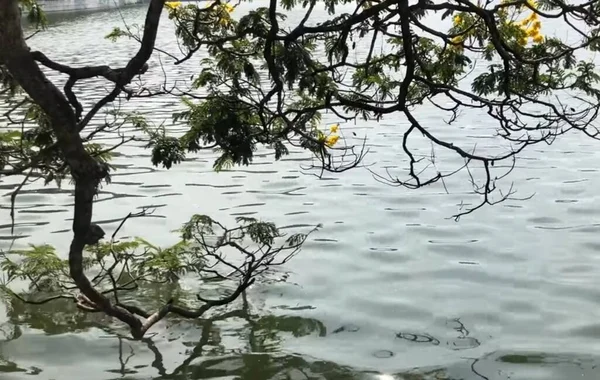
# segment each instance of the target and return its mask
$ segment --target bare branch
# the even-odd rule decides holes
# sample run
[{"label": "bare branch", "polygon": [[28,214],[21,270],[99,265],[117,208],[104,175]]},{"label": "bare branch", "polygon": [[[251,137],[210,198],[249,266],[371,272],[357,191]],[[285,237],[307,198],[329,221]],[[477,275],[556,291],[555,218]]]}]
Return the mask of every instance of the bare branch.
[{"label": "bare branch", "polygon": [[30,177],[33,172],[33,168],[29,170],[29,171],[25,176],[23,180],[11,194],[11,209],[10,213],[11,219],[11,234],[14,234],[15,214],[14,214],[16,198],[19,193],[25,184],[26,184]]}]

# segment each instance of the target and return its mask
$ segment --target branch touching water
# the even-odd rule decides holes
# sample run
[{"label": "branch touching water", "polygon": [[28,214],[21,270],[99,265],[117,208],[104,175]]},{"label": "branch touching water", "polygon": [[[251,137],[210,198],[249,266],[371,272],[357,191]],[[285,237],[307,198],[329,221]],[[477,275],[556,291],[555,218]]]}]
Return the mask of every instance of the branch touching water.
[{"label": "branch touching water", "polygon": [[[73,299],[82,311],[102,313],[126,323],[135,339],[141,339],[152,326],[170,314],[196,319],[212,308],[232,302],[269,268],[286,263],[300,248],[307,234],[276,244],[280,232],[272,224],[252,219],[237,219],[238,227],[227,227],[206,216],[197,216],[184,226],[181,243],[162,249],[142,240],[118,241],[115,234],[107,244],[101,227],[92,223],[94,199],[101,184],[110,182],[112,152],[132,141],[145,140],[153,164],[168,169],[202,149],[214,149],[219,155],[212,166],[218,171],[237,165],[250,165],[260,147],[271,150],[276,161],[289,154],[291,146],[311,152],[313,162],[305,167],[320,177],[324,172],[341,173],[361,166],[369,149],[367,136],[349,136],[344,125],[393,118],[403,136],[401,152],[406,156],[405,176],[370,169],[378,181],[414,190],[439,183],[449,192],[445,179],[462,173],[481,202],[457,211],[455,219],[514,197],[514,185],[502,186],[516,166],[519,155],[536,144],[551,144],[566,133],[576,133],[593,140],[600,138],[596,122],[600,106],[599,76],[594,62],[579,57],[600,50],[600,2],[591,1],[576,4],[555,0],[450,1],[358,0],[354,2],[274,0],[241,14],[241,2],[214,1],[201,8],[197,4],[151,0],[139,36],[130,27],[113,29],[108,38],[131,37],[140,47],[123,68],[103,65],[80,67],[58,62],[59,52],[32,51],[23,32],[20,5],[43,22],[42,13],[34,1],[5,0],[0,10],[0,90],[10,128],[0,133],[0,177],[25,176],[10,196],[14,204],[20,191],[35,179],[44,178],[46,184],[69,179],[74,183],[73,235],[67,261],[46,245],[5,253],[3,264],[9,283],[19,277],[33,284],[28,294],[6,291],[24,302],[42,303],[61,298]],[[188,275],[195,275],[203,286],[211,281],[230,283],[229,292],[182,302],[175,297],[148,308],[123,296],[140,290],[140,284],[175,282]],[[145,114],[122,112],[119,103],[154,96],[177,98],[186,109],[173,115],[173,122],[187,126],[184,135],[175,137],[163,123],[155,126]],[[474,112],[490,121],[497,144],[483,148],[475,144],[447,139],[449,130],[464,134],[463,111]],[[162,13],[174,24],[180,55],[155,45]],[[170,62],[160,67],[166,79],[155,88],[142,82],[153,54],[165,54]],[[88,102],[74,88],[90,77],[108,81],[112,89]],[[187,82],[169,84],[170,65],[182,65],[199,57],[200,71]],[[558,22],[579,40],[571,43],[544,33],[548,21]],[[45,75],[41,67],[68,76],[62,90]],[[110,133],[118,135],[120,142],[111,147],[102,146],[97,137]],[[457,166],[442,170],[438,165],[441,156],[459,158]],[[433,148],[428,157],[412,142],[420,138]],[[329,19],[314,22],[320,6],[325,8]],[[124,135],[125,125],[143,136]],[[337,121],[324,126],[324,114]],[[441,117],[429,118],[432,109]],[[96,122],[105,111],[104,123]],[[299,17],[285,17],[295,11]]]}]

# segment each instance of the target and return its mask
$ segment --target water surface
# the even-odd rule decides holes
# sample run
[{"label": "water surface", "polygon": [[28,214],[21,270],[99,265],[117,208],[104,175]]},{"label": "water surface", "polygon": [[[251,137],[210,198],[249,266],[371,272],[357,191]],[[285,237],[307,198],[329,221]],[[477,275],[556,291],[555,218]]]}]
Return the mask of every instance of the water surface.
[{"label": "water surface", "polygon": [[[447,181],[448,194],[441,184],[417,191],[380,185],[365,168],[319,179],[302,171],[309,154],[295,151],[277,163],[270,152],[260,153],[253,164],[217,174],[211,170],[216,154],[205,151],[168,171],[153,167],[141,143],[118,150],[112,184],[101,189],[94,217],[110,234],[127,213],[149,205],[157,208],[153,216],[124,225],[123,234],[150,237],[157,244],[171,244],[177,238],[171,231],[196,212],[230,223],[235,216],[250,215],[272,220],[291,231],[323,223],[323,228],[311,238],[300,255],[273,276],[287,281],[271,281],[251,288],[245,303],[240,301],[211,315],[212,319],[198,322],[170,319],[154,327],[156,334],[139,343],[116,336],[115,327],[105,318],[77,313],[71,304],[65,303],[36,308],[19,305],[3,313],[0,346],[1,379],[27,379],[33,374],[45,379],[353,379],[538,379],[551,380],[600,377],[600,259],[599,254],[600,208],[596,189],[600,186],[598,145],[578,135],[569,135],[553,145],[533,147],[521,156],[515,172],[503,183],[507,188],[513,180],[520,196],[536,195],[530,201],[511,201],[483,209],[457,223],[450,218],[462,205],[477,202],[464,174]],[[68,184],[59,190],[36,183],[19,195],[14,237],[9,226],[9,194],[16,180],[1,181],[0,248],[32,243],[51,243],[65,251],[70,239],[72,193]],[[74,65],[105,64],[120,66],[132,55],[137,45],[132,41],[112,43],[101,38],[122,21],[115,11],[57,18],[47,32],[37,35],[30,43],[54,59]],[[340,125],[345,136],[353,143],[367,135],[370,152],[365,161],[375,172],[404,176],[407,159],[399,148],[407,123],[401,118],[389,118],[378,124],[363,122]],[[424,107],[419,117],[443,137],[460,142],[476,138],[481,149],[495,149],[494,140],[485,138],[495,127],[479,115],[466,113],[458,124],[446,126],[434,109]],[[170,123],[170,113],[183,108],[176,99],[153,98],[122,104],[123,109],[142,111],[177,134],[184,127]],[[95,79],[77,89],[89,99],[98,99],[109,85]],[[166,16],[159,37],[159,45],[174,52],[178,51]],[[196,63],[170,69],[170,79],[187,78],[199,69]],[[160,63],[155,56],[145,79],[154,84],[163,80]],[[143,22],[144,8],[124,9],[122,17],[130,23]],[[454,157],[442,155],[449,167],[461,162]],[[420,152],[426,155],[431,146],[422,143]],[[115,136],[103,136],[103,142],[110,143]],[[338,122],[327,114],[324,123]],[[261,2],[241,6],[242,11]]]}]

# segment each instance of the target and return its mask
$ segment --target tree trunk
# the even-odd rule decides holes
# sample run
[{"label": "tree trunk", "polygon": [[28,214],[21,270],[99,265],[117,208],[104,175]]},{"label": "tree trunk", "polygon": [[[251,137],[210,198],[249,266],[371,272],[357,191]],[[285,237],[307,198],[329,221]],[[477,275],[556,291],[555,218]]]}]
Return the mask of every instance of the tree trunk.
[{"label": "tree trunk", "polygon": [[63,93],[47,79],[30,52],[23,35],[18,0],[0,0],[0,64],[5,65],[16,81],[34,102],[40,106],[50,119],[57,143],[70,170],[75,183],[74,218],[72,228],[74,234],[69,253],[70,275],[84,296],[98,309],[128,324],[135,338],[141,338],[140,334],[142,323],[136,316],[121,308],[113,306],[110,301],[93,287],[83,270],[82,257],[91,223],[93,211],[93,199],[100,181],[108,175],[108,168],[100,163],[87,153],[79,133],[75,113]]}]

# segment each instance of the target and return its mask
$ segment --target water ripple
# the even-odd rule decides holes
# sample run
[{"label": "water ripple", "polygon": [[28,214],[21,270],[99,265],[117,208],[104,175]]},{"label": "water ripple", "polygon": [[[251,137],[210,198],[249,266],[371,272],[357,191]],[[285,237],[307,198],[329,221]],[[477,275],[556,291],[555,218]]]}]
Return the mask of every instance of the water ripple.
[{"label": "water ripple", "polygon": [[[512,379],[579,379],[568,366],[557,367],[557,360],[576,362],[598,348],[599,328],[600,229],[598,200],[600,148],[576,135],[563,137],[551,147],[528,151],[517,162],[517,169],[503,182],[508,188],[513,180],[519,196],[536,195],[530,201],[512,201],[483,209],[457,223],[449,218],[462,206],[481,201],[472,191],[467,175],[417,191],[381,185],[363,168],[319,179],[304,172],[300,167],[311,155],[293,148],[290,155],[274,163],[272,153],[261,147],[253,164],[216,173],[211,168],[217,153],[204,150],[168,171],[152,166],[143,142],[116,151],[111,184],[99,190],[94,219],[110,233],[125,214],[146,207],[161,209],[159,214],[125,226],[127,235],[151,237],[156,244],[172,244],[177,235],[169,233],[196,212],[227,221],[236,216],[249,215],[275,222],[287,233],[309,230],[320,223],[324,226],[310,237],[303,250],[287,267],[290,284],[270,287],[255,298],[266,297],[266,304],[286,305],[285,313],[319,320],[336,334],[286,339],[282,350],[345,366],[393,371],[420,366],[464,371],[454,378],[477,379],[464,357],[481,357],[476,370]],[[18,197],[14,235],[9,222],[10,194],[20,179],[2,179],[0,249],[34,243],[50,243],[67,253],[72,205],[72,185],[64,182],[62,190],[35,183]],[[76,65],[122,65],[137,47],[135,41],[111,42],[101,38],[120,22],[113,12],[67,18],[31,40],[31,45],[46,50],[60,40],[60,49],[51,53],[55,59]],[[43,341],[61,340],[70,369],[75,362],[86,368],[86,374],[102,374],[111,365],[97,359],[115,353],[115,345],[87,333],[44,337],[30,333],[10,355],[46,365],[45,376],[62,376],[66,373],[54,345],[42,355]],[[407,159],[399,147],[408,124],[403,119],[385,119],[381,122],[340,123],[342,132],[368,136],[371,151],[366,159],[376,173],[406,177]],[[465,111],[459,128],[446,127],[436,110],[425,107],[420,111],[423,122],[441,137],[456,141],[479,141],[478,149],[498,149],[486,133],[494,130],[477,111]],[[177,100],[156,98],[123,103],[123,111],[137,110],[176,134],[186,128],[170,121],[171,114],[183,108]],[[86,100],[102,96],[103,80],[96,80],[77,89]],[[174,45],[171,23],[165,17],[157,44],[170,50]],[[198,61],[191,61],[174,69],[172,80],[189,79],[190,74],[198,71]],[[149,84],[163,83],[160,64],[155,56],[145,77]],[[125,20],[139,23],[143,18],[143,9],[133,8],[123,12]],[[175,363],[186,349],[173,341],[168,358]],[[437,160],[449,166],[461,164],[461,159],[441,152]],[[448,316],[459,316],[471,333],[458,332],[458,322],[447,323]],[[415,153],[421,156],[429,155],[430,145],[416,142]],[[333,114],[323,115],[324,125],[340,122]],[[118,136],[101,135],[105,144],[118,141]],[[229,334],[236,329],[224,323],[218,328]],[[191,328],[186,332],[197,340],[201,333]],[[365,39],[356,42],[361,53],[364,49]],[[543,363],[524,369],[523,362]],[[244,2],[240,8],[255,6]]]}]

